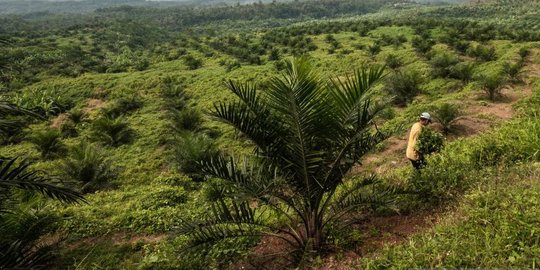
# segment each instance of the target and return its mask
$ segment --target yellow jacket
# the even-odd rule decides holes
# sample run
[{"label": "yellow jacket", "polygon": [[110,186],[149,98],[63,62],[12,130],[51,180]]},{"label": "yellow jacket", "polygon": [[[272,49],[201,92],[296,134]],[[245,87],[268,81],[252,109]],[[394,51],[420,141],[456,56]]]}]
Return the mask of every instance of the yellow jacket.
[{"label": "yellow jacket", "polygon": [[422,125],[419,121],[412,126],[409,136],[408,144],[406,152],[407,159],[408,158],[412,160],[419,160],[420,158],[419,154],[416,150],[415,148],[417,140],[422,130]]}]

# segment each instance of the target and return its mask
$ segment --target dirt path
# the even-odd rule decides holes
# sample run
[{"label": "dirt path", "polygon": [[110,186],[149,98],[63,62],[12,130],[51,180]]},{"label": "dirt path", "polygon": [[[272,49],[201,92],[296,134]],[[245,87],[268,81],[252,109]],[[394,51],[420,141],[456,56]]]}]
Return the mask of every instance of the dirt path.
[{"label": "dirt path", "polygon": [[[407,215],[375,216],[371,216],[367,217],[362,221],[350,227],[359,233],[355,240],[348,239],[356,247],[345,250],[341,250],[336,247],[330,247],[325,254],[318,254],[324,263],[320,264],[307,263],[314,269],[355,269],[359,259],[363,257],[368,256],[379,250],[385,245],[396,245],[404,242],[412,235],[429,229],[439,220],[440,214],[445,212],[437,208],[437,210],[423,211]],[[255,270],[262,269],[273,270],[295,268],[290,251],[291,247],[283,241],[273,237],[263,237],[248,257],[234,263],[227,269],[234,269]]]},{"label": "dirt path", "polygon": [[[540,64],[532,63],[528,63],[524,68],[527,75],[522,84],[512,85],[505,88],[501,91],[502,96],[499,100],[492,102],[486,101],[482,92],[472,95],[470,99],[464,100],[456,101],[461,107],[465,114],[456,120],[455,125],[456,131],[447,138],[450,141],[463,137],[468,137],[483,133],[502,121],[506,121],[514,117],[515,112],[513,108],[516,102],[532,95],[535,78],[540,78]],[[351,175],[355,175],[367,172],[373,172],[379,174],[383,174],[398,167],[404,166],[408,164],[405,154],[407,143],[407,134],[400,136],[395,136],[387,140],[385,149],[379,152],[366,155],[361,162],[361,165],[353,168]],[[531,58],[535,57],[538,52],[535,52]]]}]

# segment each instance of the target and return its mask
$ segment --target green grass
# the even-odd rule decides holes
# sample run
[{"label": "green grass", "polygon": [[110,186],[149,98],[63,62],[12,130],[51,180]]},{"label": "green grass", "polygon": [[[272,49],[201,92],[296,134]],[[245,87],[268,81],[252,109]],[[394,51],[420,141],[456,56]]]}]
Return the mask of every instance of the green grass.
[{"label": "green grass", "polygon": [[482,184],[466,195],[461,203],[456,207],[456,211],[444,216],[433,229],[407,240],[404,244],[394,247],[387,247],[382,250],[380,255],[360,260],[361,269],[374,269],[449,268],[533,268],[537,267],[540,254],[540,236],[537,231],[537,225],[540,220],[540,185],[537,180],[540,176],[540,163],[533,163],[495,171],[479,177]]}]

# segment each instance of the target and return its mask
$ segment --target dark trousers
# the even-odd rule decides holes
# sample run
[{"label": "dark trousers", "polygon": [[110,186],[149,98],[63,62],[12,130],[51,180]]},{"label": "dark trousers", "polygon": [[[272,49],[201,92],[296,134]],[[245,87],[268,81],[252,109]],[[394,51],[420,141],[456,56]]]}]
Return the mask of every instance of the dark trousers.
[{"label": "dark trousers", "polygon": [[415,160],[410,159],[411,162],[413,166],[416,170],[419,170],[425,167],[426,165],[426,163],[424,159],[422,157],[421,159]]}]

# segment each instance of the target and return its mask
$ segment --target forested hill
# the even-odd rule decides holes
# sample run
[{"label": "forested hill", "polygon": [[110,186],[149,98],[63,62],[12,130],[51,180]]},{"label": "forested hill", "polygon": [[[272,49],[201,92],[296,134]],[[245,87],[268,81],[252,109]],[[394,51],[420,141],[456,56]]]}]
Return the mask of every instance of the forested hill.
[{"label": "forested hill", "polygon": [[[308,19],[330,18],[341,16],[364,14],[378,11],[382,8],[398,3],[404,3],[409,6],[413,3],[396,0],[325,0],[319,1],[275,2],[268,4],[261,3],[246,5],[215,6],[209,7],[173,7],[165,9],[152,7],[133,6],[125,5],[117,7],[102,8],[90,13],[73,15],[66,14],[62,15],[56,15],[48,13],[36,13],[24,15],[9,15],[10,17],[0,24],[0,33],[11,34],[36,30],[41,33],[44,28],[56,29],[61,28],[68,30],[76,25],[84,26],[100,24],[110,25],[119,20],[131,20],[137,17],[137,21],[133,23],[157,26],[176,31],[197,25],[227,21],[227,22],[257,20],[281,19],[298,21]],[[28,21],[38,20],[42,22],[33,22],[30,29]]]},{"label": "forested hill", "polygon": [[[55,14],[66,13],[86,13],[101,9],[130,6],[128,7],[145,7],[162,8],[179,7],[190,10],[194,8],[206,7],[211,6],[217,8],[230,6],[232,8],[240,6],[249,6],[245,9],[252,10],[249,5],[258,6],[265,4],[272,3],[269,9],[275,12],[282,11],[279,7],[291,7],[293,11],[297,10],[299,6],[302,7],[308,6],[312,7],[323,16],[329,16],[325,9],[336,10],[331,6],[338,5],[341,12],[352,13],[359,11],[359,6],[366,6],[363,1],[339,1],[347,3],[345,5],[339,4],[332,0],[302,1],[276,0],[262,0],[258,1],[250,0],[187,0],[165,1],[127,0],[95,0],[73,1],[22,0],[0,0],[0,14],[28,14],[51,13]],[[375,6],[384,5],[390,1],[385,0],[379,1],[369,1]],[[292,13],[284,12],[283,16],[299,15],[297,13]],[[216,12],[215,8],[210,10]],[[307,11],[313,13],[315,10]],[[203,14],[206,16],[211,12]],[[279,16],[274,13],[274,17]],[[274,8],[278,5],[278,9]]]},{"label": "forested hill", "polygon": [[[0,0],[0,14],[18,14],[49,13],[72,13],[91,12],[101,8],[106,8],[122,6],[153,7],[168,8],[166,7],[185,6],[225,5],[238,4],[248,4],[260,1],[246,0],[183,0],[161,1],[131,0],[69,0],[65,1],[49,0]],[[271,1],[269,0],[264,0],[263,3]]]}]

